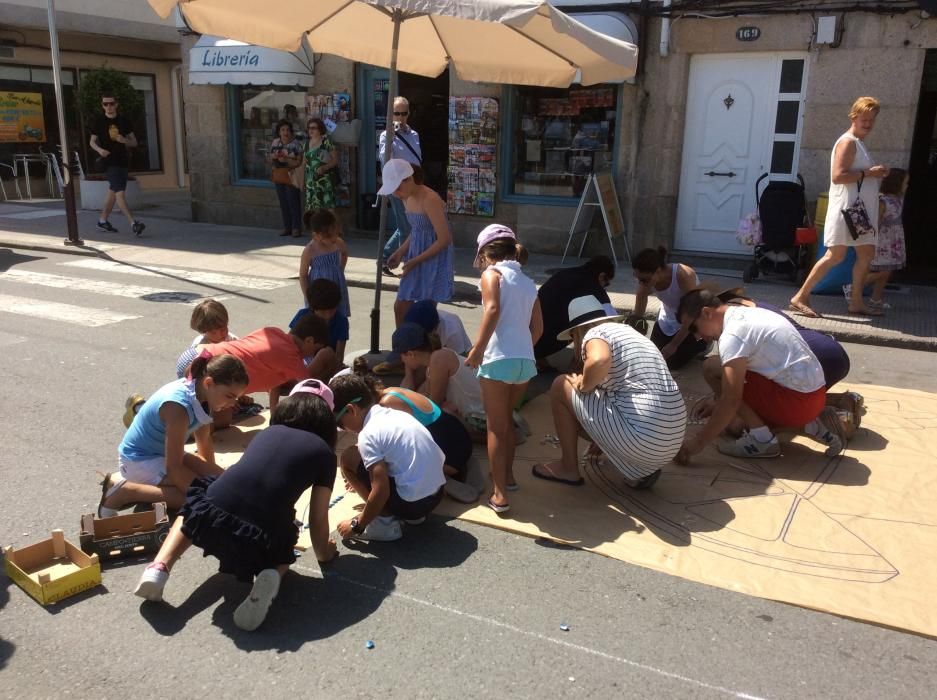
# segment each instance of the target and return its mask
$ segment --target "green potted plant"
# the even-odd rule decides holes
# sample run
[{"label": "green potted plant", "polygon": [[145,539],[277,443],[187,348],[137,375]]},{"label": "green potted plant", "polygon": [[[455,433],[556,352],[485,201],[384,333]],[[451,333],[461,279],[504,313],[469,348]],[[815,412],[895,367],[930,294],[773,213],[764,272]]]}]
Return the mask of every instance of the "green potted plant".
[{"label": "green potted plant", "polygon": [[[106,92],[113,93],[119,105],[119,112],[133,122],[143,115],[144,107],[143,97],[132,85],[129,78],[125,73],[106,66],[81,73],[76,100],[83,127],[83,139],[89,138],[92,126],[102,113],[101,102],[101,95]],[[87,164],[88,168],[80,183],[81,209],[99,210],[103,208],[108,189],[108,184],[104,175],[96,172],[93,161]],[[139,184],[132,174],[128,180],[125,195],[129,206],[134,207],[139,193]],[[91,156],[97,155],[92,151]]]}]

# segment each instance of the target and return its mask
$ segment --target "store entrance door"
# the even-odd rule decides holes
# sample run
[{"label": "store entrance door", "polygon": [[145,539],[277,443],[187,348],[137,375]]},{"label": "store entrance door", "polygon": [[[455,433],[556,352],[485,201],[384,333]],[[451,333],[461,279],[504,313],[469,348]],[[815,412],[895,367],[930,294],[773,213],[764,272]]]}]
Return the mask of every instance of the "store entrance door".
[{"label": "store entrance door", "polygon": [[909,165],[909,185],[905,200],[903,221],[905,230],[907,253],[907,268],[895,274],[896,280],[908,283],[933,285],[937,279],[937,241],[933,233],[937,230],[937,199],[933,196],[937,189],[937,50],[927,50]]},{"label": "store entrance door", "polygon": [[739,220],[756,208],[754,183],[762,173],[769,172],[777,179],[794,179],[797,169],[806,79],[804,55],[800,54],[733,54],[729,55],[694,55],[691,60],[675,243],[679,249],[708,252],[749,253],[734,238]]},{"label": "store entrance door", "polygon": [[[407,98],[410,104],[409,125],[419,133],[426,185],[436,190],[445,201],[448,187],[447,171],[448,159],[448,116],[449,76],[447,70],[436,78],[428,78],[406,73],[399,73],[399,94]],[[373,193],[377,191],[380,171],[377,155],[379,133],[385,130],[389,81],[389,73],[386,69],[362,66],[359,70],[359,96],[363,125],[359,158],[359,180],[362,184],[362,193]],[[393,228],[393,223],[388,221],[388,228]]]}]

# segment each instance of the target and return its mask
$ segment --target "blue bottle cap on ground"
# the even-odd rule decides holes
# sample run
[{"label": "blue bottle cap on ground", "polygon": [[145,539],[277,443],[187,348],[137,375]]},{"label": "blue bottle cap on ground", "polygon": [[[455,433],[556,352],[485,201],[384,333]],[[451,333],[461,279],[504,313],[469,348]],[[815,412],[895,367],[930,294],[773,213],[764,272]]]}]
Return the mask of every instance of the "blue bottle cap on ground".
[{"label": "blue bottle cap on ground", "polygon": [[561,631],[567,631],[571,630],[569,625],[565,623],[561,623],[559,627]]},{"label": "blue bottle cap on ground", "polygon": [[371,640],[367,640],[365,644],[366,649],[374,649],[375,645],[373,641]]}]

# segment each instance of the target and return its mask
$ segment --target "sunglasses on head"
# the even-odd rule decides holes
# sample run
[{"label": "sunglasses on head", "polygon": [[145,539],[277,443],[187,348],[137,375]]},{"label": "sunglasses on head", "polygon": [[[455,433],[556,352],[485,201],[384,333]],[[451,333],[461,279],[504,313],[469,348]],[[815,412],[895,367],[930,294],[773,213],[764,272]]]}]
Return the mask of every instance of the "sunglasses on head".
[{"label": "sunglasses on head", "polygon": [[395,116],[408,116],[409,112],[407,111],[397,112],[399,111],[394,111],[393,114]]},{"label": "sunglasses on head", "polygon": [[348,402],[345,406],[336,413],[335,416],[336,423],[338,423],[346,412],[347,412],[351,405],[359,403],[362,399],[362,397],[356,397]]}]

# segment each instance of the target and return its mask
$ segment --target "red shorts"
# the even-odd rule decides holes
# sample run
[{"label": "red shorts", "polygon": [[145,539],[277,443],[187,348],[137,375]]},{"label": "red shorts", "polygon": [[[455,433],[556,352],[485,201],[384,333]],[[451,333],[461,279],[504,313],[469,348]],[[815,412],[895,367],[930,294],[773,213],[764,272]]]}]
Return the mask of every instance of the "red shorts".
[{"label": "red shorts", "polygon": [[760,374],[748,371],[745,376],[745,383],[743,393],[743,401],[749,407],[770,427],[802,427],[817,417],[825,406],[826,388],[822,387],[811,393],[803,393],[784,387]]}]

